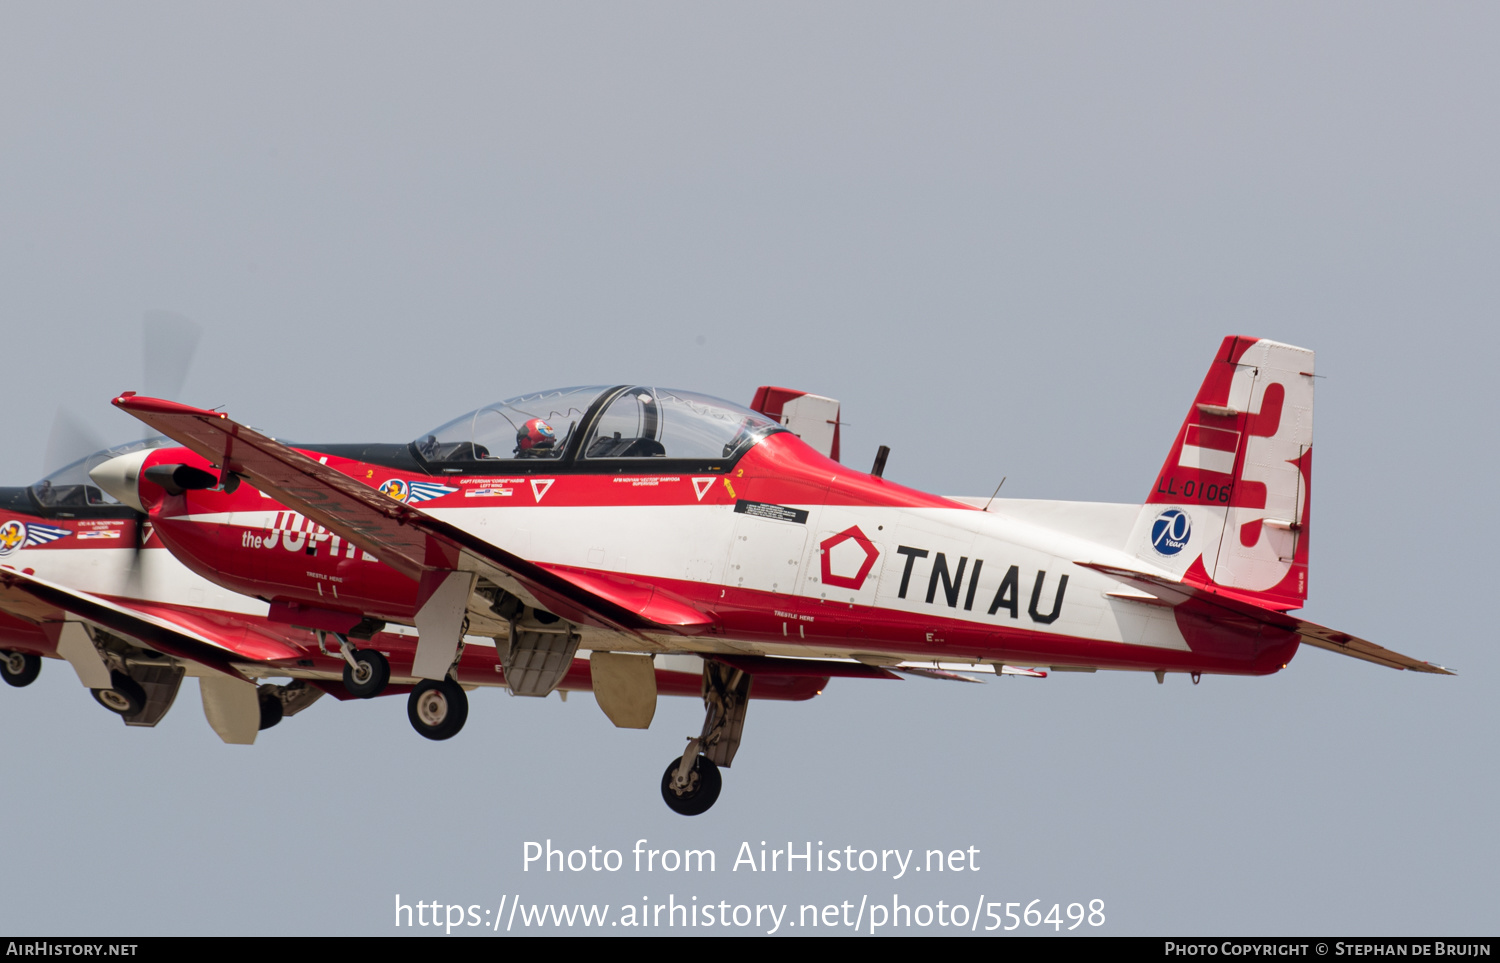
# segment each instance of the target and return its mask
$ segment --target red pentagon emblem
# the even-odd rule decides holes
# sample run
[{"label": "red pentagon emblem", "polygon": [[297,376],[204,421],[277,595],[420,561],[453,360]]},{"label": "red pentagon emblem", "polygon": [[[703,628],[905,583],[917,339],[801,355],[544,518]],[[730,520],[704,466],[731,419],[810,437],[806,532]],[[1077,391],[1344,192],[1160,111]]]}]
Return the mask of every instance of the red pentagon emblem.
[{"label": "red pentagon emblem", "polygon": [[[832,586],[858,590],[862,585],[879,556],[880,552],[856,525],[820,542],[821,556],[821,579],[823,583]],[[833,548],[851,539],[864,552],[864,558],[855,574],[835,574],[833,570]],[[847,558],[841,567],[847,569]]]}]

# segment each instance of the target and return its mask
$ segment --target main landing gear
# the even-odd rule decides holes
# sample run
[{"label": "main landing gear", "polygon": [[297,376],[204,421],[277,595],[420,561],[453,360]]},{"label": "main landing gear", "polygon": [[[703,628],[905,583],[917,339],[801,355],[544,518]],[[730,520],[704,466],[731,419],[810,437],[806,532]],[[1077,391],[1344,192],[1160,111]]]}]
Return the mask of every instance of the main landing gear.
[{"label": "main landing gear", "polygon": [[[380,652],[373,649],[356,649],[343,633],[333,633],[339,643],[338,652],[345,662],[343,669],[343,683],[346,690],[355,697],[368,699],[379,695],[388,685],[390,677],[390,661]],[[326,634],[321,630],[317,633],[320,650],[331,655],[326,645]]]},{"label": "main landing gear", "polygon": [[281,698],[267,687],[267,691],[259,691],[258,700],[260,715],[258,730],[262,731],[275,726],[282,720],[285,714],[285,708]]},{"label": "main landing gear", "polygon": [[129,717],[139,713],[146,703],[147,699],[144,689],[138,682],[125,673],[116,670],[111,672],[111,687],[106,689],[95,689],[91,690],[95,699],[108,710],[122,716]]},{"label": "main landing gear", "polygon": [[34,654],[18,652],[0,651],[0,675],[10,686],[23,687],[29,685],[38,677],[41,667],[41,658]]},{"label": "main landing gear", "polygon": [[703,690],[705,721],[700,735],[690,740],[682,756],[668,765],[661,782],[662,797],[670,809],[682,815],[697,815],[706,812],[716,801],[722,788],[720,766],[729,767],[739,745],[748,704],[751,677],[742,671],[707,659],[704,665]]},{"label": "main landing gear", "polygon": [[433,740],[446,740],[457,734],[464,726],[468,713],[468,702],[467,695],[459,684],[449,677],[440,681],[423,680],[415,686],[408,699],[408,715],[413,728],[424,737]]},{"label": "main landing gear", "polygon": [[303,680],[295,680],[288,684],[261,683],[257,688],[259,712],[258,730],[263,731],[279,724],[284,718],[291,717],[316,701],[323,694],[321,690],[311,687]]}]

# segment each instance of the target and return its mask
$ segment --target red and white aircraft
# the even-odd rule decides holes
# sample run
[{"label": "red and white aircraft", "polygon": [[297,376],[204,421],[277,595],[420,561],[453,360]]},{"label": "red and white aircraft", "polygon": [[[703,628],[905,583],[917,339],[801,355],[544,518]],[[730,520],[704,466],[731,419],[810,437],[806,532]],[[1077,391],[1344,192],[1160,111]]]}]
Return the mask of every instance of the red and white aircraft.
[{"label": "red and white aircraft", "polygon": [[[347,652],[330,649],[314,631],[271,618],[266,603],[223,588],[186,568],[162,545],[147,517],[92,485],[88,470],[124,454],[142,457],[165,438],[105,449],[56,471],[29,487],[0,488],[0,679],[21,688],[37,680],[45,657],[66,660],[97,701],[131,726],[154,727],[174,704],[184,677],[198,677],[207,721],[226,743],[254,743],[256,733],[309,706],[326,692],[344,699],[408,692],[415,678],[390,687],[368,676],[369,665],[347,660]],[[502,686],[505,679],[488,639],[471,639],[472,648],[455,668],[455,677],[466,686]],[[667,694],[699,696],[701,660],[686,657],[662,663],[656,670],[657,689]],[[415,631],[396,625],[388,631],[370,631],[361,642],[376,656],[409,665],[417,643]],[[764,686],[758,698],[810,699],[827,679],[799,678],[789,684]],[[592,688],[588,661],[576,658],[557,686],[561,693]],[[452,715],[446,728],[420,730],[432,738],[445,738],[462,726],[462,717]],[[285,544],[295,548],[296,536],[289,533]],[[291,679],[290,684],[272,684],[271,678]]]},{"label": "red and white aircraft", "polygon": [[[430,715],[411,714],[419,730],[461,706],[466,636],[493,637],[512,692],[540,696],[558,685],[580,647],[591,651],[592,688],[616,725],[645,726],[657,693],[652,659],[683,652],[701,657],[706,722],[661,779],[663,797],[678,813],[699,813],[711,806],[738,746],[751,688],[804,675],[891,677],[889,669],[920,661],[947,678],[954,664],[1005,671],[1012,663],[1064,670],[1122,670],[1260,675],[1283,669],[1303,642],[1394,668],[1448,674],[1448,670],[1291,616],[1307,597],[1313,389],[1313,352],[1266,340],[1225,338],[1143,505],[945,498],[916,491],[837,463],[764,414],[702,396],[641,386],[574,388],[523,396],[467,414],[408,445],[290,448],[219,413],[126,393],[114,403],[187,448],[126,455],[94,470],[98,484],[145,512],[171,550],[205,578],[268,603],[274,619],[338,634],[353,649],[360,628],[388,622],[416,626],[419,638],[409,671],[431,703]],[[386,669],[366,646],[350,654],[378,675]]]}]

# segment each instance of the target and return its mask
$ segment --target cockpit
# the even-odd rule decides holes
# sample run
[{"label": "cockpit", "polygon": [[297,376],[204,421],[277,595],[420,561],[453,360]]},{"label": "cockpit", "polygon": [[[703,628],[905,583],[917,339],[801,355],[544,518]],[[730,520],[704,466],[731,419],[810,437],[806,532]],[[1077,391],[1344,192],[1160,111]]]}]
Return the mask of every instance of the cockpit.
[{"label": "cockpit", "polygon": [[119,501],[96,486],[89,477],[89,472],[95,467],[120,455],[151,448],[156,448],[176,444],[165,438],[157,437],[101,450],[54,471],[30,487],[31,494],[43,509],[67,509],[106,506],[122,507]]},{"label": "cockpit", "polygon": [[641,464],[658,461],[726,464],[768,435],[785,429],[764,415],[732,403],[696,393],[645,386],[624,385],[563,388],[520,396],[475,410],[436,429],[411,443],[414,454],[440,470],[493,470],[498,462],[508,462],[507,471],[547,466],[550,472],[565,463],[584,470],[613,470],[613,463]]}]

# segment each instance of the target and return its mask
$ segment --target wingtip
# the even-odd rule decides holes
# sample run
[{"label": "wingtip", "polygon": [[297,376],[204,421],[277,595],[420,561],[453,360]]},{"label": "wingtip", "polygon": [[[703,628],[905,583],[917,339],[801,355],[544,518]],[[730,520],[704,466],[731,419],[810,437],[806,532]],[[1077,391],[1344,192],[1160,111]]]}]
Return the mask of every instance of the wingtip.
[{"label": "wingtip", "polygon": [[113,405],[128,412],[187,414],[213,416],[221,418],[228,418],[226,413],[202,409],[168,400],[141,396],[134,392],[124,392],[113,400]]}]

